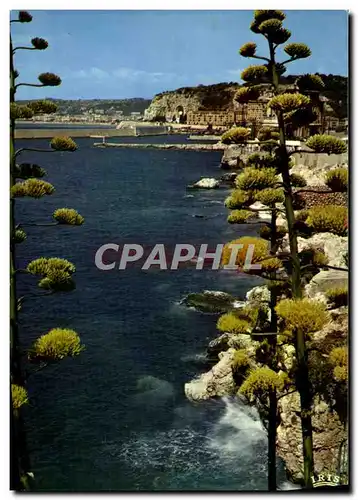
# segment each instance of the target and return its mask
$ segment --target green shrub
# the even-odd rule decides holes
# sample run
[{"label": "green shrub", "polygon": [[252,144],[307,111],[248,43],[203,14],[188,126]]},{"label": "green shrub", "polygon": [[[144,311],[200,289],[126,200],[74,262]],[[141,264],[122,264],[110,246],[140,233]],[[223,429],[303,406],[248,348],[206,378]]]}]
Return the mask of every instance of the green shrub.
[{"label": "green shrub", "polygon": [[32,274],[39,275],[46,275],[49,271],[54,270],[61,270],[68,273],[75,273],[75,266],[70,262],[68,260],[55,257],[53,258],[46,258],[42,257],[30,262],[27,267],[27,271]]},{"label": "green shrub", "polygon": [[329,362],[333,369],[333,373],[334,377],[337,382],[347,382],[348,378],[348,351],[347,347],[335,347],[330,353],[329,358]]},{"label": "green shrub", "polygon": [[251,133],[250,129],[242,127],[234,127],[223,134],[221,138],[221,142],[225,144],[238,144],[246,142],[249,138]]},{"label": "green shrub", "polygon": [[320,135],[321,134],[317,134],[307,139],[306,146],[312,149],[318,153],[335,154],[339,154],[347,152],[347,147],[345,142],[340,139],[333,136],[328,135],[324,134]]},{"label": "green shrub", "polygon": [[330,232],[344,237],[347,233],[347,225],[348,211],[346,207],[334,205],[325,205],[323,206],[317,206],[313,207],[308,210],[309,214],[306,220],[307,225],[315,232]]},{"label": "green shrub", "polygon": [[323,250],[318,249],[314,247],[310,248],[308,248],[300,252],[299,253],[300,262],[302,266],[307,266],[305,265],[312,264],[318,266],[323,266],[327,264],[328,264],[328,258],[325,254]]},{"label": "green shrub", "polygon": [[55,190],[54,186],[47,182],[35,178],[31,178],[21,182],[14,184],[11,190],[11,195],[14,197],[22,197],[27,196],[35,198],[39,198],[45,195],[51,195]]},{"label": "green shrub", "polygon": [[[259,234],[261,238],[268,240],[271,238],[272,231],[271,226],[267,225],[260,228]],[[283,238],[287,233],[287,229],[283,226],[276,226],[276,238],[279,239]]]},{"label": "green shrub", "polygon": [[275,205],[277,203],[282,203],[284,200],[284,193],[283,189],[279,188],[266,188],[268,189],[263,189],[257,192],[255,196],[255,199],[266,205],[271,206]]},{"label": "green shrub", "polygon": [[49,361],[57,361],[68,356],[72,357],[77,355],[85,348],[81,344],[80,338],[75,331],[68,329],[55,328],[38,338],[34,343],[29,355],[30,360]]},{"label": "green shrub", "polygon": [[234,189],[231,193],[229,197],[227,197],[224,203],[226,208],[233,210],[234,209],[239,209],[244,206],[246,205],[247,206],[253,203],[253,199],[252,194],[238,189]]},{"label": "green shrub", "polygon": [[306,298],[301,299],[284,299],[280,301],[276,307],[276,311],[279,317],[283,318],[285,330],[293,332],[299,329],[303,331],[306,334],[318,331],[327,323],[329,317],[324,304],[322,302],[313,300]]},{"label": "green shrub", "polygon": [[281,260],[275,257],[271,257],[273,258],[268,258],[261,262],[262,269],[261,270],[266,273],[271,273],[278,270],[283,267],[282,262]]},{"label": "green shrub", "polygon": [[25,179],[34,178],[38,178],[42,177],[47,174],[46,173],[46,172],[43,168],[36,164],[27,163],[23,163],[19,165],[16,165],[16,169],[15,172],[16,178]]},{"label": "green shrub", "polygon": [[325,182],[327,186],[335,192],[346,192],[348,189],[348,168],[338,168],[327,172]]},{"label": "green shrub", "polygon": [[57,151],[75,151],[77,148],[77,144],[69,137],[55,137],[51,140],[50,144],[51,148]]},{"label": "green shrub", "polygon": [[229,245],[244,245],[240,250],[239,248],[236,258],[235,264],[242,268],[245,264],[245,262],[248,251],[250,245],[253,245],[253,253],[251,263],[254,264],[261,261],[266,257],[269,257],[269,243],[265,240],[261,238],[246,236],[248,237],[242,237],[236,240],[234,240],[224,245],[221,258],[221,265],[228,265],[231,256],[232,250]]},{"label": "green shrub", "polygon": [[262,128],[261,128],[257,135],[257,137],[259,140],[260,141],[265,141],[273,139],[277,140],[278,138],[279,140],[279,132],[276,131],[278,130],[272,130],[274,129],[268,127],[264,127]]},{"label": "green shrub", "polygon": [[249,358],[245,349],[240,349],[235,352],[232,364],[232,370],[235,372],[244,371],[248,368],[249,364]]},{"label": "green shrub", "polygon": [[234,313],[237,317],[242,319],[246,321],[253,327],[256,325],[260,312],[260,307],[252,305],[246,305],[242,308],[238,308],[238,309],[234,311]]},{"label": "green shrub", "polygon": [[235,313],[230,312],[223,315],[218,319],[217,324],[217,329],[222,332],[226,332],[234,334],[244,333],[248,333],[251,331],[249,322],[241,318],[234,314]]},{"label": "green shrub", "polygon": [[239,88],[235,95],[234,100],[240,103],[246,103],[250,101],[254,101],[257,100],[260,95],[259,87],[255,86],[251,86],[249,87],[243,87]]},{"label": "green shrub", "polygon": [[306,58],[310,56],[311,55],[311,51],[309,47],[306,44],[302,43],[289,43],[291,44],[287,44],[284,48],[284,51],[292,58],[297,59]]},{"label": "green shrub", "polygon": [[263,366],[252,371],[240,388],[240,392],[249,397],[253,397],[254,396],[258,397],[266,395],[271,391],[275,389],[279,391],[283,389],[288,378],[287,374],[283,373],[279,374],[274,371],[267,366]]},{"label": "green shrub", "polygon": [[316,90],[317,91],[324,89],[325,85],[322,79],[319,75],[313,74],[304,74],[297,79],[296,82],[301,92]]},{"label": "green shrub", "polygon": [[26,240],[27,236],[25,232],[21,229],[16,229],[15,232],[14,238],[14,242],[18,244],[19,243],[21,243]]},{"label": "green shrub", "polygon": [[310,103],[310,98],[302,94],[297,93],[293,94],[288,93],[284,93],[274,97],[269,101],[268,106],[275,111],[281,111],[285,113],[290,112],[309,105]]},{"label": "green shrub", "polygon": [[61,208],[54,211],[53,215],[54,219],[60,224],[75,225],[79,225],[83,224],[84,220],[84,219],[76,210],[67,208]]},{"label": "green shrub", "polygon": [[257,46],[256,44],[252,42],[247,42],[249,43],[246,43],[240,48],[239,53],[241,56],[246,57],[251,57],[255,54]]},{"label": "green shrub", "polygon": [[304,209],[302,210],[296,211],[294,215],[295,219],[295,221],[300,221],[305,222],[307,219],[309,215],[309,211],[308,209]]},{"label": "green shrub", "polygon": [[236,177],[235,183],[237,188],[245,191],[250,190],[260,190],[268,188],[273,187],[277,184],[278,180],[277,178],[276,169],[272,168],[266,168],[262,170],[250,167],[246,167],[241,174]]},{"label": "green shrub", "polygon": [[338,307],[347,306],[348,304],[348,288],[346,287],[343,287],[339,288],[333,288],[326,291],[326,295],[329,301],[333,303],[338,309]]},{"label": "green shrub", "polygon": [[244,69],[241,73],[241,78],[243,81],[255,83],[255,82],[259,82],[267,75],[268,71],[267,67],[262,65],[251,65]]},{"label": "green shrub", "polygon": [[233,224],[242,224],[246,222],[247,220],[251,219],[255,219],[256,217],[255,213],[252,212],[247,210],[233,210],[229,215],[227,219],[228,223]]},{"label": "green shrub", "polygon": [[254,13],[254,19],[256,23],[261,24],[261,23],[270,19],[279,19],[277,20],[283,21],[284,20],[286,16],[283,11],[277,10],[255,10]]},{"label": "green shrub", "polygon": [[28,395],[26,389],[23,387],[15,384],[11,384],[12,404],[12,405],[14,409],[18,409],[23,405],[28,403]]},{"label": "green shrub", "polygon": [[307,183],[304,177],[298,174],[292,174],[294,173],[290,174],[291,185],[295,187],[304,187],[308,184]]}]

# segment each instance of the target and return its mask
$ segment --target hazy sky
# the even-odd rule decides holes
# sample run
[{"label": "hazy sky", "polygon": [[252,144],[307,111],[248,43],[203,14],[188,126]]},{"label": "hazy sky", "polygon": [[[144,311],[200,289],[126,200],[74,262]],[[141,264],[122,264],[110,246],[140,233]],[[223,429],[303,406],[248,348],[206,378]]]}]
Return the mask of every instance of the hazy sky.
[{"label": "hazy sky", "polygon": [[[253,33],[248,29],[253,17],[253,11],[64,11],[31,11],[34,20],[28,24],[14,23],[12,29],[14,46],[26,44],[34,36],[46,38],[50,47],[44,51],[17,51],[15,65],[21,75],[19,81],[36,82],[38,73],[47,72],[57,73],[62,79],[62,86],[53,88],[43,89],[20,87],[17,98],[55,97],[60,98],[118,98],[141,97],[151,98],[155,93],[184,86],[215,83],[226,81],[240,81],[240,71],[247,66],[258,62],[240,57],[237,50],[247,41],[256,41],[262,54],[267,55],[267,43],[262,36]],[[311,58],[290,64],[287,73],[317,72],[348,75],[348,16],[347,11],[333,11],[286,11],[287,18],[283,24],[292,31],[290,42],[304,42],[312,48]]]}]

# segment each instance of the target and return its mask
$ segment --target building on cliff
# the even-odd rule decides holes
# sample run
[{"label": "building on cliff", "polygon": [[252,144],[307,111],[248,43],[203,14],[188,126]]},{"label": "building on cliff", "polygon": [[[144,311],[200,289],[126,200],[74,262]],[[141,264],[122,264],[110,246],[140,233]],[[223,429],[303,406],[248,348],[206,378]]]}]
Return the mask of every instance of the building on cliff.
[{"label": "building on cliff", "polygon": [[[202,126],[220,128],[229,128],[235,125],[251,128],[253,136],[263,127],[277,128],[277,118],[268,105],[269,101],[273,95],[269,88],[265,89],[259,99],[243,104],[235,101],[235,94],[240,85],[231,83],[179,89],[175,91],[169,91],[155,96],[151,104],[145,112],[145,120],[184,123],[190,126]],[[315,120],[310,124],[295,131],[294,136],[304,138],[317,133],[323,133],[337,125],[332,117],[328,118],[327,114],[328,108],[328,99],[322,96],[318,92],[311,95],[311,99],[314,104],[313,109],[316,115]],[[284,92],[298,92],[296,84],[284,85]],[[287,126],[288,136],[292,133]]]}]

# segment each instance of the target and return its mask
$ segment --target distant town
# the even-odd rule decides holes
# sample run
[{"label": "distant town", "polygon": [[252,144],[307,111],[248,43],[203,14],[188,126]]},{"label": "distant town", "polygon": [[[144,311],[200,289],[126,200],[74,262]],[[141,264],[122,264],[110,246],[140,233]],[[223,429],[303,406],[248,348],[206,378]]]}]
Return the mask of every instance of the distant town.
[{"label": "distant town", "polygon": [[[57,104],[58,108],[57,112],[53,114],[37,116],[32,117],[29,122],[69,123],[108,124],[117,124],[123,121],[139,121],[143,120],[144,111],[151,104],[151,99],[138,98],[105,100],[106,99],[76,100],[66,100],[47,98]],[[25,104],[30,101],[19,101],[20,104]]]}]

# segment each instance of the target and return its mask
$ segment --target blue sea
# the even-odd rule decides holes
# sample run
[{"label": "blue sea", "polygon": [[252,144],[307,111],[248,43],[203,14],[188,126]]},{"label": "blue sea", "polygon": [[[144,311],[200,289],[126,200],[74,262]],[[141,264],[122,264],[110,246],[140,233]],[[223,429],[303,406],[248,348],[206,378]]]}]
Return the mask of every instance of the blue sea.
[{"label": "blue sea", "polygon": [[[137,243],[149,247],[159,242],[171,249],[177,243],[206,244],[213,246],[246,234],[255,234],[256,226],[233,226],[226,223],[227,211],[223,205],[228,189],[189,191],[185,187],[202,176],[217,177],[222,174],[219,168],[221,152],[207,152],[93,148],[93,139],[78,139],[79,149],[74,153],[43,154],[34,152],[23,154],[21,161],[38,163],[48,170],[46,179],[55,185],[55,193],[39,200],[21,199],[16,202],[17,224],[48,223],[54,210],[61,207],[75,207],[86,219],[81,227],[31,226],[26,229],[28,239],[18,247],[18,265],[23,268],[30,260],[42,256],[56,256],[68,259],[76,265],[75,277],[77,288],[72,292],[40,297],[32,295],[37,291],[35,278],[20,275],[19,295],[33,294],[24,301],[20,316],[22,344],[26,348],[40,335],[55,327],[71,328],[79,333],[87,349],[76,358],[64,360],[32,375],[28,383],[30,403],[25,413],[29,447],[36,491],[240,491],[263,490],[267,488],[267,437],[256,411],[233,398],[193,404],[184,397],[184,384],[207,369],[202,362],[208,342],[217,335],[215,316],[200,313],[179,304],[187,293],[221,289],[243,299],[250,288],[260,283],[257,279],[206,269],[200,271],[187,267],[171,271],[152,269],[145,271],[135,266],[122,270],[102,271],[96,268],[94,260],[97,249],[105,243]],[[46,147],[46,140],[17,141],[19,147]],[[149,138],[156,142],[187,141],[184,136]],[[283,467],[279,464],[279,482],[284,480]]]}]

